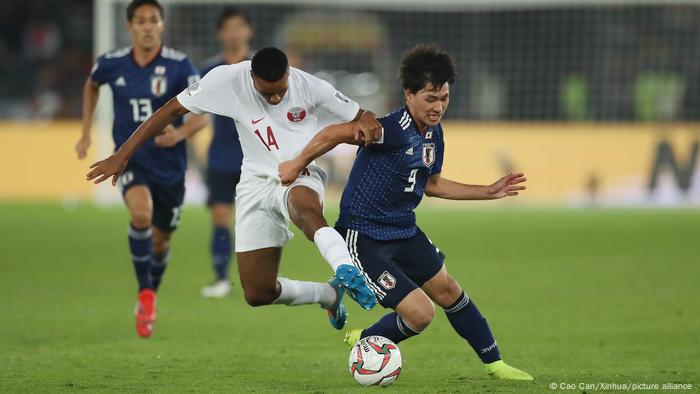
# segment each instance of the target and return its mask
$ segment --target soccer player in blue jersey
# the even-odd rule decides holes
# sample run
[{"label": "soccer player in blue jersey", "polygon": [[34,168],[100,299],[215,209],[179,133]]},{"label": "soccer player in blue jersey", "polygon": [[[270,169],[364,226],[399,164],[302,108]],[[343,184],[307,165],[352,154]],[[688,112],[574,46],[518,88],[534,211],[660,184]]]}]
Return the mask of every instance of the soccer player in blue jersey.
[{"label": "soccer player in blue jersey", "polygon": [[[186,165],[185,139],[206,125],[205,116],[193,115],[183,122],[181,118],[165,128],[159,136],[150,140],[137,151],[119,179],[122,195],[130,214],[128,240],[139,289],[136,311],[136,325],[138,336],[150,337],[156,313],[156,295],[170,256],[169,240],[178,224],[185,191],[184,180]],[[83,124],[82,135],[76,147],[79,158],[84,158],[91,141],[90,134],[93,113],[97,103],[100,85],[108,84],[112,90],[114,115],[113,138],[117,149],[125,142],[143,121],[181,91],[199,79],[198,71],[183,53],[161,45],[161,36],[163,32],[163,7],[155,0],[133,0],[127,7],[127,26],[133,45],[98,57],[84,86],[83,99]],[[168,148],[160,148],[157,144],[173,146]]]},{"label": "soccer player in blue jersey", "polygon": [[[213,114],[213,137],[209,148],[206,178],[208,193],[207,205],[210,209],[213,226],[213,231],[210,243],[213,267],[216,279],[212,284],[203,288],[201,292],[204,297],[220,298],[229,294],[231,288],[228,273],[230,260],[232,253],[232,234],[230,228],[233,212],[236,185],[240,182],[243,155],[235,123],[232,118]],[[216,67],[221,65],[238,63],[251,57],[250,42],[253,36],[253,28],[247,13],[240,8],[225,8],[217,20],[217,38],[221,45],[221,52],[205,61],[202,71],[203,76]]]},{"label": "soccer player in blue jersey", "polygon": [[[431,322],[435,312],[433,301],[443,308],[454,330],[469,343],[485,365],[488,373],[498,379],[533,380],[529,374],[504,363],[488,325],[475,304],[448,273],[444,265],[445,256],[417,226],[414,211],[424,195],[453,200],[487,200],[515,196],[524,188],[524,174],[510,174],[489,185],[480,186],[463,184],[441,177],[444,150],[443,131],[440,121],[448,106],[450,85],[454,83],[456,72],[454,61],[448,53],[436,47],[420,45],[408,51],[402,59],[399,68],[399,76],[405,95],[406,105],[379,120],[383,128],[383,141],[359,148],[347,185],[342,196],[340,216],[335,228],[344,235],[355,264],[364,270],[380,304],[395,311],[386,315],[373,325],[363,330],[358,329],[347,332],[346,343],[352,347],[359,339],[373,335],[384,336],[397,343],[421,333]],[[294,180],[307,163],[341,143],[358,143],[351,124],[330,126],[315,136],[296,159],[280,164],[280,177],[284,185]]]}]

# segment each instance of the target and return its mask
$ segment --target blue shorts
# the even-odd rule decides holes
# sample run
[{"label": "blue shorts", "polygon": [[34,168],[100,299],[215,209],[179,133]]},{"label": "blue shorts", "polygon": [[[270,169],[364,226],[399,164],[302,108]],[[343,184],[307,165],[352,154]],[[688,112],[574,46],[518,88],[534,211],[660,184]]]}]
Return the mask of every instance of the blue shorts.
[{"label": "blue shorts", "polygon": [[185,189],[184,180],[171,185],[155,182],[150,179],[148,172],[135,165],[128,164],[121,176],[119,178],[119,184],[121,191],[123,197],[131,187],[141,185],[148,187],[150,192],[153,204],[153,208],[152,225],[162,231],[169,233],[174,231],[179,223],[181,214],[181,207],[184,201]]},{"label": "blue shorts", "polygon": [[210,169],[208,169],[206,177],[208,192],[207,205],[210,206],[216,203],[222,203],[232,205],[235,199],[235,191],[240,179],[241,174],[234,172],[227,172]]},{"label": "blue shorts", "polygon": [[446,256],[434,245],[419,228],[416,235],[407,239],[384,241],[372,239],[354,230],[335,228],[345,239],[354,264],[364,271],[370,285],[376,296],[379,303],[386,308],[394,308],[414,289],[419,288],[441,270]]}]

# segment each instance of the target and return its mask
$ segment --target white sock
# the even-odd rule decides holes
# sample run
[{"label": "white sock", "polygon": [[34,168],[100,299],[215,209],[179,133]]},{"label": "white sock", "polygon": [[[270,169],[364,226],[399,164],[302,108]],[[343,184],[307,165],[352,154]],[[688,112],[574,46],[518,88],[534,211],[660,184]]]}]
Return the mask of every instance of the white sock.
[{"label": "white sock", "polygon": [[280,296],[272,304],[283,304],[292,306],[319,303],[323,308],[328,308],[335,302],[337,295],[335,290],[327,283],[291,280],[279,276],[277,280],[281,288]]},{"label": "white sock", "polygon": [[314,233],[314,241],[323,257],[329,264],[333,270],[335,272],[339,266],[345,264],[352,265],[352,259],[348,251],[345,241],[339,233],[334,228],[328,227],[323,227]]}]

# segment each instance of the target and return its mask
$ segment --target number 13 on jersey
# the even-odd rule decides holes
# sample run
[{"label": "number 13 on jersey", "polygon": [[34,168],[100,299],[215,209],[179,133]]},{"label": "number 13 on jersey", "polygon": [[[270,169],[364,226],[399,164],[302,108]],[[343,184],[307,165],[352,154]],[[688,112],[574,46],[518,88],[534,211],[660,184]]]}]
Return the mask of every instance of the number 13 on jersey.
[{"label": "number 13 on jersey", "polygon": [[273,146],[274,148],[275,146],[276,150],[279,150],[279,147],[276,141],[276,139],[272,129],[270,125],[267,128],[267,144],[265,141],[259,130],[255,129],[255,133],[258,137],[264,146],[270,151],[271,151]]}]

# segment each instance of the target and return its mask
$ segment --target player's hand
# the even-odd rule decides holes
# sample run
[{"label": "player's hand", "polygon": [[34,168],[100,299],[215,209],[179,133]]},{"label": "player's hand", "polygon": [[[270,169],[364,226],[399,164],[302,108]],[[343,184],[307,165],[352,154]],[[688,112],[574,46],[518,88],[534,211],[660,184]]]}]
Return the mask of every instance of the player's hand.
[{"label": "player's hand", "polygon": [[92,170],[85,176],[88,181],[95,179],[94,183],[97,184],[102,182],[112,176],[112,185],[115,186],[119,177],[125,169],[127,162],[123,157],[115,153],[104,160],[95,163],[90,166]]},{"label": "player's hand", "polygon": [[369,146],[372,143],[381,141],[382,135],[382,126],[376,118],[375,114],[369,111],[364,111],[357,122],[357,127],[354,131],[354,137],[355,141],[364,140],[365,147]]},{"label": "player's hand", "polygon": [[488,198],[493,199],[499,199],[508,196],[517,196],[521,190],[525,190],[527,186],[519,185],[527,181],[523,173],[517,173],[515,174],[510,174],[503,177],[491,185],[487,187]]},{"label": "player's hand", "polygon": [[88,134],[87,136],[82,136],[78,142],[75,146],[75,149],[77,153],[79,159],[84,159],[87,155],[87,151],[91,144],[91,138]]},{"label": "player's hand", "polygon": [[179,143],[183,138],[172,125],[168,125],[163,131],[162,133],[155,137],[154,142],[158,147],[167,148],[172,147]]},{"label": "player's hand", "polygon": [[283,186],[288,186],[296,180],[304,169],[304,166],[300,165],[296,160],[291,160],[280,163],[278,170],[279,172],[279,177]]},{"label": "player's hand", "polygon": [[360,127],[359,122],[352,123],[353,140],[356,145],[364,145],[365,141],[364,135],[363,135]]}]

